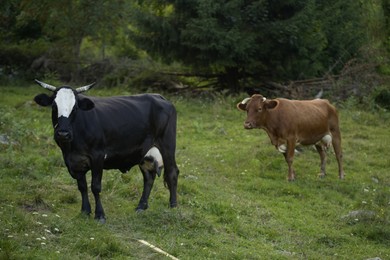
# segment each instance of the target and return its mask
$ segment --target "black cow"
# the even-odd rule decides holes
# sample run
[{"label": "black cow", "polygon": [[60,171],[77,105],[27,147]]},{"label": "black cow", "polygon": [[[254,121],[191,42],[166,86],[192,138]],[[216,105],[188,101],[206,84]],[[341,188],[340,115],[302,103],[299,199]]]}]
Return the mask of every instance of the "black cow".
[{"label": "black cow", "polygon": [[[148,208],[148,198],[156,176],[163,164],[164,170],[164,181],[168,186],[170,193],[170,207],[177,207],[176,191],[179,171],[175,160],[176,138],[176,111],[174,106],[159,94],[146,94],[130,96],[122,96],[103,98],[83,96],[79,94],[90,89],[94,84],[75,89],[67,86],[63,86],[58,88],[36,80],[39,85],[53,92],[53,95],[39,94],[34,99],[36,103],[42,106],[52,106],[52,122],[54,129],[54,138],[57,144],[61,149],[65,163],[71,176],[77,180],[78,188],[81,193],[82,201],[81,212],[91,214],[91,207],[89,202],[87,188],[86,173],[91,169],[92,177],[91,189],[95,199],[95,219],[105,223],[105,214],[100,199],[101,184],[103,169],[119,169],[123,174],[135,165],[141,164],[140,168],[143,174],[144,184],[142,195],[136,210],[141,211]],[[145,161],[154,161],[159,162],[158,168],[146,166]]]}]

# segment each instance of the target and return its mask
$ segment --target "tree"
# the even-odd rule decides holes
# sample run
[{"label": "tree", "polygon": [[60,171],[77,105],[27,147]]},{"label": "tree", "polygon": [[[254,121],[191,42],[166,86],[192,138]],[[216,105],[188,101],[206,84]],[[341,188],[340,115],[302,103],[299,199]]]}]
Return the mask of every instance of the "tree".
[{"label": "tree", "polygon": [[36,45],[31,44],[32,41],[38,41],[42,34],[41,28],[38,22],[32,20],[21,24],[17,18],[20,15],[21,11],[19,7],[21,0],[4,0],[0,6],[0,64],[1,68],[0,77],[5,75],[10,76],[17,74],[17,70],[26,71],[34,58],[37,56],[37,49],[43,49],[42,44],[39,43]]},{"label": "tree", "polygon": [[386,31],[385,33],[386,37],[385,42],[387,45],[387,50],[390,54],[390,0],[382,0],[382,8],[384,13],[385,21],[385,25]]},{"label": "tree", "polygon": [[32,21],[37,22],[42,30],[43,35],[48,42],[50,42],[49,56],[59,56],[63,61],[67,61],[71,66],[72,75],[70,80],[77,80],[80,67],[80,50],[83,39],[87,37],[100,42],[103,45],[115,36],[117,28],[121,28],[127,25],[126,15],[127,5],[126,1],[86,0],[67,0],[63,1],[37,0],[32,1],[22,0],[20,7],[21,12],[17,17],[20,24],[28,24]]},{"label": "tree", "polygon": [[[324,74],[340,59],[344,61],[355,55],[363,39],[362,30],[363,26],[359,17],[361,13],[361,8],[358,1],[352,0],[332,0],[328,1],[308,0],[292,0],[282,1],[260,0],[210,0],[145,0],[139,2],[138,8],[135,8],[134,16],[136,27],[133,31],[134,38],[140,48],[144,48],[153,56],[168,62],[174,60],[179,61],[195,69],[207,70],[217,74],[222,74],[219,82],[234,91],[240,89],[240,79],[248,76],[258,80],[265,77],[277,80],[305,78]],[[341,45],[341,51],[336,48]]]}]

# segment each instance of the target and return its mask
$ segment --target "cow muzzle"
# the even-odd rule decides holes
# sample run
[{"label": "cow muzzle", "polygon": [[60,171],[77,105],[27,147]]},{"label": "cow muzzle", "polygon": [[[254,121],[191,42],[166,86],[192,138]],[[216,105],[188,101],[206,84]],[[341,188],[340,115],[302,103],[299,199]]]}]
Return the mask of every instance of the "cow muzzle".
[{"label": "cow muzzle", "polygon": [[245,123],[244,121],[244,128],[247,129],[251,129],[256,128],[256,127],[255,123],[246,121]]},{"label": "cow muzzle", "polygon": [[54,125],[54,137],[56,141],[61,142],[71,142],[73,138],[72,132],[71,121],[67,118],[61,116],[61,117],[58,118],[58,122]]},{"label": "cow muzzle", "polygon": [[55,136],[56,140],[57,140],[61,142],[68,142],[72,141],[72,135],[70,131],[64,130],[59,130],[55,132]]}]

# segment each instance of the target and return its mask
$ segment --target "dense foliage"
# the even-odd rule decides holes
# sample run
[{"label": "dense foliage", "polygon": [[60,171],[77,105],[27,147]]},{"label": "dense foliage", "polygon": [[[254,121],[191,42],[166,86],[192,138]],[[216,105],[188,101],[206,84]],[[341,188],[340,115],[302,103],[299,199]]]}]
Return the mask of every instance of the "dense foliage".
[{"label": "dense foliage", "polygon": [[[33,1],[11,0],[2,5],[3,17],[1,28],[2,32],[1,44],[4,48],[4,57],[11,56],[16,52],[19,52],[27,58],[18,62],[8,60],[8,65],[14,65],[21,66],[25,68],[40,69],[40,68],[58,70],[62,74],[67,75],[67,80],[77,79],[77,75],[72,75],[79,72],[85,60],[81,60],[80,53],[82,43],[87,39],[97,42],[101,48],[113,41],[117,36],[124,20],[126,5],[124,1],[115,2],[109,1],[91,1],[87,0],[77,1],[49,1],[45,0]],[[30,52],[29,47],[36,51],[30,55],[26,55],[25,52]],[[20,47],[19,50],[12,49],[16,46]],[[50,66],[56,64],[62,64],[59,66]],[[112,29],[118,27],[118,31]],[[99,47],[97,52],[101,53]]]},{"label": "dense foliage", "polygon": [[388,0],[359,1],[353,0],[332,0],[328,1],[306,0],[273,1],[267,0],[142,0],[105,1],[76,0],[58,1],[38,0],[34,1],[18,0],[3,0],[0,9],[0,56],[1,76],[18,75],[31,72],[35,75],[42,73],[57,73],[62,81],[82,81],[87,79],[81,75],[87,70],[94,70],[94,77],[100,77],[115,70],[110,65],[126,64],[131,67],[124,59],[138,59],[149,55],[156,61],[167,63],[178,63],[195,75],[203,75],[217,78],[219,86],[237,91],[242,87],[242,82],[269,80],[279,81],[303,79],[339,73],[348,61],[359,56],[363,49],[390,49],[388,40],[389,6]]},{"label": "dense foliage", "polygon": [[[176,1],[152,1],[143,1],[136,20],[138,27],[135,33],[137,42],[150,53],[167,61],[179,60],[188,65],[210,70],[214,72],[225,72],[231,76],[231,80],[237,80],[246,74],[281,79],[294,79],[319,76],[334,69],[339,70],[341,64],[355,56],[365,40],[365,31],[361,14],[363,10],[359,2],[354,0],[310,1],[295,0],[285,1],[266,1],[262,0],[254,1],[233,0],[227,2],[223,0],[213,1],[204,0],[190,1],[186,0]],[[227,82],[234,87],[237,82]],[[145,9],[146,4],[149,8]]]}]

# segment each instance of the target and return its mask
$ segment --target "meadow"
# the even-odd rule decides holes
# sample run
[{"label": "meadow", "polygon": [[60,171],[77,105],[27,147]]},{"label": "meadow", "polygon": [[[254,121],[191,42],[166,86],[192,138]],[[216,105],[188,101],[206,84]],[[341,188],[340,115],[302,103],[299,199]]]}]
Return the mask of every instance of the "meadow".
[{"label": "meadow", "polygon": [[[164,187],[162,178],[157,178],[150,197],[149,209],[140,214],[134,212],[142,191],[142,175],[137,166],[125,174],[112,170],[104,172],[101,195],[108,222],[103,225],[80,214],[81,199],[76,183],[67,172],[59,149],[53,139],[50,109],[39,107],[32,100],[35,95],[44,92],[40,87],[32,84],[23,86],[1,86],[0,113],[0,259],[170,259],[138,241],[144,240],[180,259],[367,259],[371,258],[390,259],[390,112],[359,107],[352,101],[336,104],[339,110],[346,179],[338,180],[337,163],[332,150],[328,151],[327,178],[318,178],[320,159],[314,148],[308,146],[295,158],[294,165],[297,175],[296,182],[287,182],[287,166],[282,155],[273,147],[263,130],[245,130],[242,125],[246,115],[235,108],[246,95],[228,96],[216,95],[193,96],[168,93],[164,95],[175,104],[178,112],[177,145],[177,160],[180,171],[178,190],[178,208],[168,209],[168,190]],[[118,88],[106,89],[97,87],[86,94],[100,96],[132,94],[136,92]]]}]

